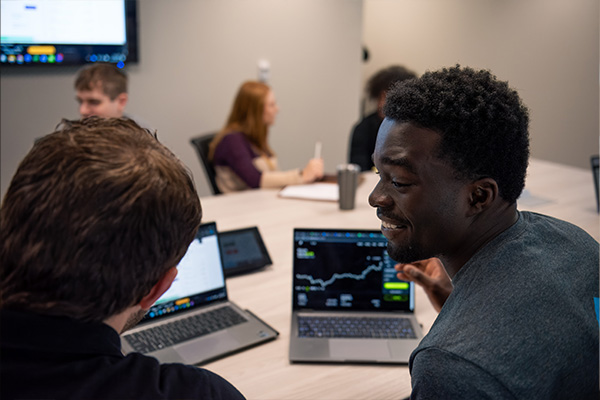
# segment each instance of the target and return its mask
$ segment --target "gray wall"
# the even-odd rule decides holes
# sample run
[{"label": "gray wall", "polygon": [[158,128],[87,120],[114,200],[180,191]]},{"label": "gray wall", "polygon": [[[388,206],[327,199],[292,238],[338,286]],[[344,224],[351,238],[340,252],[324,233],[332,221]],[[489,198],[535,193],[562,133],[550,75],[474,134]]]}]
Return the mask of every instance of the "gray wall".
[{"label": "gray wall", "polygon": [[[326,171],[334,171],[335,165],[346,160],[347,139],[349,130],[359,115],[359,101],[361,86],[361,61],[362,1],[358,0],[176,0],[139,0],[140,44],[140,63],[126,67],[130,78],[130,101],[126,110],[157,129],[159,139],[175,152],[192,171],[201,197],[210,194],[202,168],[189,140],[192,136],[222,128],[239,85],[245,80],[258,78],[257,61],[267,59],[271,64],[270,82],[280,106],[278,118],[270,133],[270,143],[278,155],[282,168],[302,167],[314,153],[315,141],[322,140]],[[5,192],[18,163],[30,148],[34,139],[52,130],[61,117],[78,118],[72,82],[78,68],[16,71],[3,67],[1,78],[1,194]]]},{"label": "gray wall", "polygon": [[[597,0],[334,0],[140,0],[140,25],[141,63],[129,67],[131,100],[127,110],[158,129],[160,138],[192,169],[201,196],[210,193],[197,157],[189,143],[189,137],[222,127],[238,86],[244,80],[257,78],[257,60],[268,59],[271,65],[271,80],[281,111],[269,138],[284,168],[301,167],[312,154],[315,140],[322,140],[327,171],[333,171],[336,164],[345,161],[349,130],[358,117],[362,87],[366,78],[378,69],[393,63],[404,64],[419,73],[457,63],[491,70],[518,90],[531,111],[532,155],[538,157],[589,169],[589,155],[598,152],[598,116],[599,4]],[[78,117],[72,84],[76,68],[19,72],[2,68],[1,73],[1,191],[3,195],[18,164],[30,147],[34,138],[51,131],[61,117]],[[364,65],[360,60],[360,44],[368,46],[372,58]]]},{"label": "gray wall", "polygon": [[531,113],[531,156],[590,169],[590,155],[599,153],[599,68],[599,1],[592,0],[364,0],[363,41],[370,50],[371,60],[365,65],[363,79],[385,66],[397,63],[402,64],[420,73],[459,63],[477,68],[490,69],[499,79],[507,80],[520,94]]}]

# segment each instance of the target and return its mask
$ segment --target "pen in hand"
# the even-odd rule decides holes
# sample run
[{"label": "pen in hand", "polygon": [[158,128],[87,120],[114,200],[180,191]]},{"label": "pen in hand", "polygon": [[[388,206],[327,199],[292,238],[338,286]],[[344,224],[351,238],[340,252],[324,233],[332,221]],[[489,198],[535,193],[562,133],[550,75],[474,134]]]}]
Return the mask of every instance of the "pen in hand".
[{"label": "pen in hand", "polygon": [[314,158],[318,159],[321,158],[321,151],[322,143],[319,141],[317,141],[315,145],[315,151]]}]

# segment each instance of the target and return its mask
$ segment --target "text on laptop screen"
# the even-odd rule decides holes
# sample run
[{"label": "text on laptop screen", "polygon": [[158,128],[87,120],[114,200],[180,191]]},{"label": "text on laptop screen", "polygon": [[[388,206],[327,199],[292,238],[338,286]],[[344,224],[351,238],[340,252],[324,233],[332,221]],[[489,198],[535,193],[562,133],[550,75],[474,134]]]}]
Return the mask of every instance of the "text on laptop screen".
[{"label": "text on laptop screen", "polygon": [[322,310],[336,309],[367,310],[395,310],[410,311],[414,310],[414,283],[399,280],[394,266],[396,262],[390,258],[387,252],[387,240],[380,231],[294,229],[294,273],[293,300],[294,308]]},{"label": "text on laptop screen", "polygon": [[221,299],[227,298],[216,227],[216,223],[207,223],[200,226],[195,238],[189,246],[187,251],[177,267],[178,274],[170,288],[163,294],[149,310],[146,315],[145,320],[153,319],[187,309],[195,306]]}]

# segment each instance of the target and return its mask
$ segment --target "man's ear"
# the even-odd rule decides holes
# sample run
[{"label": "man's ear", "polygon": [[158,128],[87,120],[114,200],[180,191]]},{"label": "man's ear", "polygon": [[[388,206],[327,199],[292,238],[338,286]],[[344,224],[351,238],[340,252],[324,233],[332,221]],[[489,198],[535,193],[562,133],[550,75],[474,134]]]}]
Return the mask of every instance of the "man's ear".
[{"label": "man's ear", "polygon": [[163,294],[169,289],[172,283],[177,275],[178,271],[176,267],[173,267],[168,270],[158,282],[154,285],[150,291],[139,303],[140,307],[144,310],[148,310],[156,301]]},{"label": "man's ear", "polygon": [[499,195],[499,191],[498,186],[495,180],[491,178],[484,178],[471,183],[469,196],[470,215],[476,215],[490,207]]},{"label": "man's ear", "polygon": [[127,103],[128,99],[128,93],[124,92],[125,93],[121,93],[116,97],[115,101],[116,100],[120,111],[123,112]]}]

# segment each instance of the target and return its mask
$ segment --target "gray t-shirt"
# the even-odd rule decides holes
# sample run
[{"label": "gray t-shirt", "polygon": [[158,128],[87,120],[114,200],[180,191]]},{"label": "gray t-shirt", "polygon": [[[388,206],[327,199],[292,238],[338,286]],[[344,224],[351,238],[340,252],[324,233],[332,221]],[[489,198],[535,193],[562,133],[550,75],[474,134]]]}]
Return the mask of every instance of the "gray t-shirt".
[{"label": "gray t-shirt", "polygon": [[520,212],[518,222],[487,244],[470,259],[453,279],[454,289],[429,332],[411,356],[410,367],[413,390],[411,399],[598,399],[599,390],[599,327],[593,299],[598,296],[599,274],[599,245],[590,235],[572,224],[536,213]]}]

